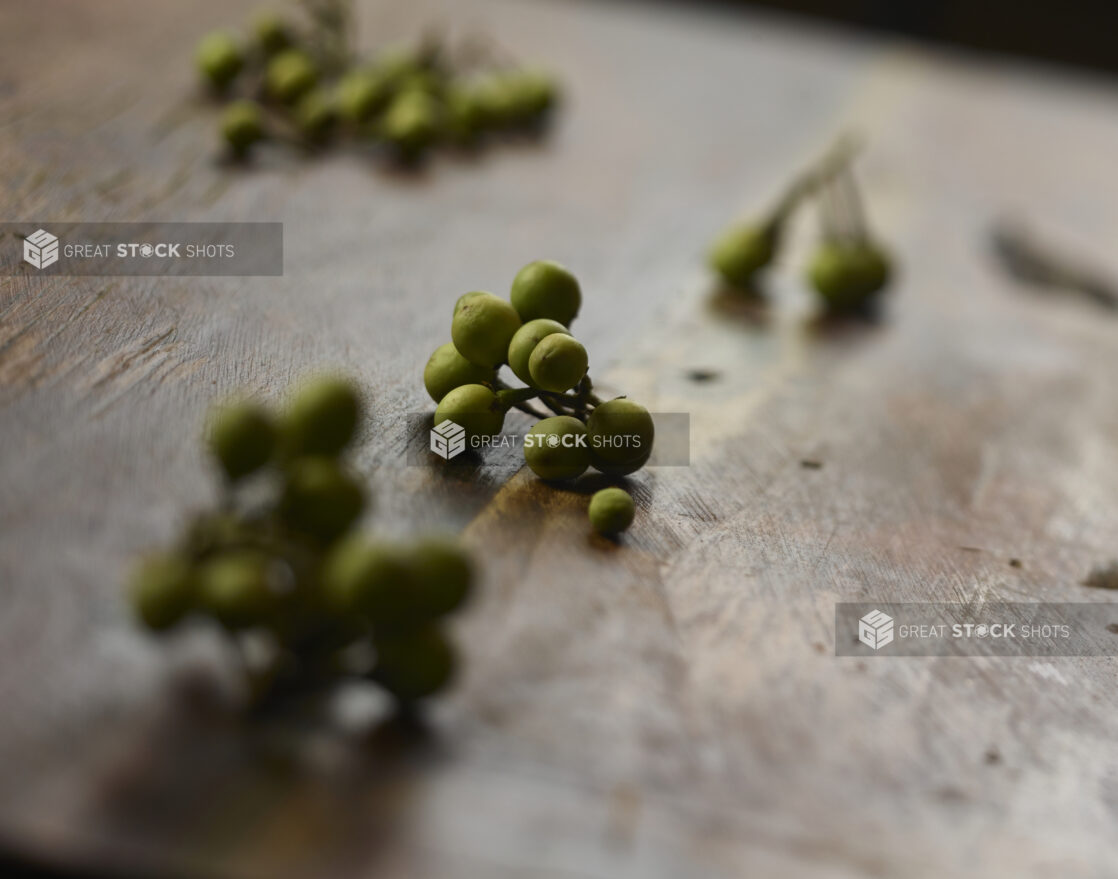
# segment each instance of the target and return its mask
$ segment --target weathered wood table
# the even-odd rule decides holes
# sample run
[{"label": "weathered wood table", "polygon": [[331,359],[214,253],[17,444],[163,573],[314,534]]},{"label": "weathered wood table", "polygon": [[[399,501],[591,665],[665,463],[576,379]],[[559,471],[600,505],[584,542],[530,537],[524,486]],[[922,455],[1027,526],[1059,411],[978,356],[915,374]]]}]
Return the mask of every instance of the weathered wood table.
[{"label": "weathered wood table", "polygon": [[[428,22],[483,34],[562,73],[569,97],[549,140],[437,161],[420,176],[388,175],[354,152],[309,162],[272,150],[245,173],[215,162],[212,109],[196,97],[190,55],[201,32],[243,19],[254,3],[6,2],[0,8],[0,185],[8,221],[279,220],[286,224],[283,278],[3,278],[0,284],[0,834],[7,848],[57,864],[170,876],[723,877],[1113,876],[1118,848],[1118,703],[1113,659],[851,659],[834,657],[833,608],[836,600],[1106,600],[1079,584],[1089,569],[1118,555],[1118,323],[1088,306],[1023,296],[990,262],[985,233],[1001,211],[1023,211],[1074,246],[1105,256],[1118,236],[1118,94],[1113,85],[744,16],[622,4],[500,2],[360,4],[362,45],[410,36]],[[237,721],[214,692],[230,671],[216,638],[197,631],[162,645],[135,631],[120,597],[120,581],[134,553],[169,539],[186,513],[212,498],[197,432],[209,400],[238,386],[276,397],[290,379],[319,364],[341,364],[371,389],[375,412],[356,459],[377,494],[369,525],[389,533],[460,527],[486,565],[481,594],[456,632],[469,660],[459,688],[435,707],[425,741],[371,722],[377,707],[354,693],[326,718],[252,726]],[[537,256],[570,264],[587,292],[578,327],[599,380],[659,410],[691,413],[692,465],[638,475],[639,521],[617,548],[588,537],[582,494],[547,489],[501,454],[476,471],[405,466],[404,415],[429,408],[419,377],[428,353],[447,338],[452,299],[470,288],[504,291],[518,267]],[[815,229],[805,219],[772,285],[773,307],[762,314],[714,297],[700,258],[707,241],[733,215],[759,207],[845,127],[870,136],[860,167],[876,226],[904,267],[880,325],[821,329],[799,275]]]}]

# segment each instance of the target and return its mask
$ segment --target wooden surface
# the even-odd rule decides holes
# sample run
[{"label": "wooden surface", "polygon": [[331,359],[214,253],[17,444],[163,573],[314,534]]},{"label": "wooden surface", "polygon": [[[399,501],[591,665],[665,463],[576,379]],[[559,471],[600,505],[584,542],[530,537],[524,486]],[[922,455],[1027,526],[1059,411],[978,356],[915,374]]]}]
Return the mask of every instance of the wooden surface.
[{"label": "wooden surface", "polygon": [[[835,600],[1102,600],[1078,581],[1118,553],[1118,323],[1089,307],[1030,299],[1003,279],[986,257],[987,222],[1004,210],[1020,210],[1086,252],[1108,256],[1118,235],[1118,92],[1109,84],[832,35],[777,21],[627,4],[474,2],[361,3],[363,44],[410,35],[429,21],[481,32],[562,73],[570,97],[551,140],[438,161],[419,178],[383,174],[353,152],[308,163],[274,152],[245,174],[214,162],[211,110],[193,96],[191,46],[202,31],[239,21],[256,3],[4,2],[0,7],[0,189],[8,220],[283,220],[286,272],[282,279],[6,278],[0,281],[0,832],[6,846],[58,863],[187,875],[357,877],[1112,877],[1118,852],[1118,711],[1113,658],[840,660],[832,655]],[[433,709],[428,739],[373,722],[378,707],[358,692],[330,707],[333,716],[245,727],[222,704],[230,659],[204,631],[160,644],[135,631],[120,600],[120,579],[134,553],[170,539],[183,516],[212,496],[196,436],[208,400],[240,386],[274,398],[291,378],[320,363],[341,364],[370,388],[375,414],[356,455],[378,498],[368,526],[390,533],[461,527],[486,566],[482,593],[457,630],[469,662],[460,689]],[[404,415],[430,407],[419,380],[426,355],[447,338],[452,300],[467,289],[505,290],[518,266],[539,256],[562,260],[579,274],[587,299],[576,329],[591,353],[594,377],[658,410],[692,413],[693,465],[638,475],[639,520],[619,548],[588,538],[582,495],[545,488],[500,455],[476,472],[404,466]],[[817,328],[798,274],[814,228],[806,218],[772,286],[775,306],[761,315],[714,298],[700,261],[705,242],[734,214],[760,206],[842,127],[861,127],[872,144],[860,166],[876,225],[904,267],[881,325]],[[689,382],[693,368],[717,370],[717,381]]]}]

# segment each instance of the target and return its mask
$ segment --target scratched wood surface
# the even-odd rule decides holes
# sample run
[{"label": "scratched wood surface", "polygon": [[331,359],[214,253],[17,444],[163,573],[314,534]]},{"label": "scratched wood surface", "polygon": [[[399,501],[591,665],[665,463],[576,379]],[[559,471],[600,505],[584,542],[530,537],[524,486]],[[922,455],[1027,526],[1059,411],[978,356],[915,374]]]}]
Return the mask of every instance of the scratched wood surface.
[{"label": "scratched wood surface", "polygon": [[[1089,307],[1031,299],[1005,281],[987,259],[986,226],[1001,211],[1018,211],[1104,262],[1118,236],[1118,94],[1114,84],[810,30],[802,24],[635,4],[464,2],[360,3],[362,44],[409,36],[426,23],[491,34],[519,54],[562,72],[569,98],[551,139],[438,162],[415,178],[384,174],[355,152],[307,163],[275,151],[241,174],[214,162],[211,109],[194,95],[189,53],[199,33],[240,20],[255,3],[0,3],[0,186],[6,220],[283,220],[286,274],[273,279],[5,278],[0,285],[0,832],[5,847],[54,863],[165,876],[732,877],[1112,876],[1118,848],[1118,711],[1113,660],[835,659],[832,604],[839,600],[1099,600],[1078,581],[1118,552],[1118,323]],[[456,631],[469,660],[460,687],[433,709],[426,737],[378,721],[380,707],[360,692],[271,723],[245,725],[225,705],[230,657],[203,631],[158,644],[133,630],[118,585],[134,553],[169,539],[186,513],[211,498],[197,430],[209,399],[239,386],[275,398],[290,379],[321,363],[343,365],[370,389],[374,415],[355,458],[378,497],[368,525],[389,533],[460,528],[485,564],[481,594]],[[501,454],[476,471],[405,466],[404,416],[429,407],[418,377],[427,353],[447,338],[451,302],[466,289],[505,290],[518,266],[543,255],[573,266],[587,294],[578,326],[599,381],[692,419],[692,466],[644,471],[634,481],[641,512],[620,547],[588,538],[582,494],[545,489]],[[822,328],[797,277],[814,228],[805,220],[772,284],[772,309],[746,310],[714,295],[700,263],[703,246],[727,219],[772,197],[784,179],[847,126],[871,136],[860,170],[876,225],[904,266],[881,324]],[[704,384],[687,379],[693,368],[717,373]]]}]

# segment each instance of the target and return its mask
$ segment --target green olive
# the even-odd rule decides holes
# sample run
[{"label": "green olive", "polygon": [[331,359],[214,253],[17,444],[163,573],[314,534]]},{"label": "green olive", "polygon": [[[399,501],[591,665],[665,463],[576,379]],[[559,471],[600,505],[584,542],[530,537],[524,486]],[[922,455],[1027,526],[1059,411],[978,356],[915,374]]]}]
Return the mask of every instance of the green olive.
[{"label": "green olive", "polygon": [[829,309],[837,311],[849,310],[863,305],[883,289],[889,279],[890,267],[888,258],[883,251],[873,245],[852,245],[829,242],[820,246],[813,257],[808,270],[809,280]]},{"label": "green olive", "polygon": [[532,386],[552,392],[563,392],[577,385],[586,374],[588,366],[588,355],[583,345],[569,335],[554,333],[544,337],[534,348],[529,359],[529,370]]},{"label": "green olive", "polygon": [[221,91],[226,89],[244,66],[244,55],[234,36],[224,31],[218,31],[206,35],[197,46],[196,59],[199,70],[213,88]]},{"label": "green olive", "polygon": [[318,77],[318,71],[312,59],[303,51],[296,49],[285,49],[269,61],[265,73],[265,85],[269,95],[276,100],[285,104],[293,104],[316,84]]},{"label": "green olive", "polygon": [[480,367],[471,363],[459,354],[453,343],[449,342],[439,347],[432,355],[425,366],[423,379],[426,391],[437,404],[452,390],[463,385],[491,383],[495,377],[495,371],[491,368]]},{"label": "green olive", "polygon": [[590,456],[586,427],[577,419],[571,416],[555,416],[540,420],[525,437],[524,450],[526,463],[535,474],[544,480],[567,480],[576,478],[586,470],[590,463]]},{"label": "green olive", "polygon": [[245,156],[252,145],[265,137],[264,119],[259,105],[249,100],[238,100],[229,104],[223,112],[221,119],[221,130],[223,138],[236,156]]},{"label": "green olive", "polygon": [[339,113],[347,121],[353,124],[365,123],[383,109],[392,95],[385,79],[367,70],[355,70],[345,75],[337,86],[336,97]]},{"label": "green olive", "polygon": [[478,439],[495,436],[500,433],[507,411],[507,407],[490,388],[477,384],[467,384],[454,389],[447,393],[437,406],[434,418],[435,427],[446,421],[452,421],[465,430],[468,447],[475,448]]},{"label": "green olive", "polygon": [[473,581],[473,567],[469,556],[456,541],[448,538],[430,537],[415,543],[406,550],[406,562],[410,570],[417,595],[419,609],[426,619],[432,619],[449,613],[459,608],[469,595]]},{"label": "green olive", "polygon": [[653,420],[647,409],[635,402],[625,398],[618,398],[601,404],[592,411],[587,421],[587,427],[593,463],[596,469],[612,475],[624,475],[640,468],[648,459],[652,450],[655,430]]},{"label": "green olive", "polygon": [[281,438],[283,451],[289,456],[308,455],[333,455],[339,453],[352,439],[361,415],[361,404],[357,388],[345,378],[329,375],[321,375],[305,380],[295,391],[288,408],[281,421]]},{"label": "green olive", "polygon": [[363,487],[340,466],[335,459],[323,456],[301,458],[288,463],[285,473],[285,481],[281,504],[281,511],[286,522],[297,531],[327,541],[334,539],[350,528],[362,512],[365,502]]},{"label": "green olive", "polygon": [[258,404],[248,400],[234,400],[219,406],[212,416],[208,439],[210,449],[228,478],[235,481],[257,470],[270,460],[276,445],[276,429],[271,413]]},{"label": "green olive", "polygon": [[777,227],[771,223],[761,224],[746,223],[731,227],[716,241],[709,255],[710,265],[728,285],[736,287],[748,287],[757,272],[771,263],[776,251],[779,237]]},{"label": "green olive", "polygon": [[339,610],[364,616],[380,631],[418,623],[427,617],[409,559],[402,549],[389,544],[372,542],[358,535],[338,542],[331,550],[323,563],[322,586],[332,606]]},{"label": "green olive", "polygon": [[513,281],[510,298],[513,306],[525,322],[541,318],[549,318],[568,328],[580,310],[581,303],[581,291],[577,279],[565,268],[556,262],[548,260],[539,260],[522,267]]},{"label": "green olive", "polygon": [[532,380],[529,365],[531,355],[538,343],[545,337],[554,333],[569,334],[569,330],[561,323],[547,318],[539,318],[525,323],[516,331],[510,342],[508,352],[508,363],[514,374],[526,384],[532,385]]},{"label": "green olive", "polygon": [[591,499],[588,511],[589,520],[594,530],[603,535],[614,535],[623,532],[632,524],[635,514],[635,506],[632,497],[622,489],[615,487],[609,487],[596,492]]},{"label": "green olive", "polygon": [[271,56],[292,46],[294,42],[291,29],[288,24],[282,17],[270,12],[262,12],[256,16],[253,22],[253,28],[257,43],[266,56]]},{"label": "green olive", "polygon": [[230,550],[203,563],[198,575],[199,596],[202,607],[227,628],[237,630],[265,623],[274,608],[274,592],[272,586],[272,559],[257,549]]},{"label": "green olive", "polygon": [[389,106],[382,121],[381,132],[386,141],[404,158],[415,158],[436,139],[439,128],[439,111],[437,103],[424,91],[409,89],[400,93]]},{"label": "green olive", "polygon": [[374,676],[385,688],[401,701],[408,702],[432,695],[445,687],[452,679],[456,664],[456,655],[444,633],[434,624],[414,631],[392,637],[378,638],[376,642],[377,658]]},{"label": "green olive", "polygon": [[522,324],[515,308],[507,302],[492,294],[475,291],[460,298],[456,304],[451,329],[451,337],[456,348],[465,359],[478,366],[493,368],[504,362],[507,356],[510,340]]},{"label": "green olive", "polygon": [[176,624],[191,608],[194,600],[195,586],[194,574],[189,560],[178,553],[161,553],[145,557],[136,567],[131,578],[128,592],[134,612],[146,627],[156,631],[165,630]]},{"label": "green olive", "polygon": [[294,116],[296,125],[303,136],[311,142],[322,142],[328,138],[336,120],[336,109],[330,96],[324,89],[313,89],[300,98],[296,106]]}]

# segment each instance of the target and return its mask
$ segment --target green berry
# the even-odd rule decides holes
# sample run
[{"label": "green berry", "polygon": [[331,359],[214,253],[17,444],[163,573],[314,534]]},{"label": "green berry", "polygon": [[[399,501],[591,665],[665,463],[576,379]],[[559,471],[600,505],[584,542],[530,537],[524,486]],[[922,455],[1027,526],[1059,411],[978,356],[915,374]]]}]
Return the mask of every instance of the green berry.
[{"label": "green berry", "polygon": [[594,530],[603,535],[616,535],[626,530],[632,524],[635,514],[634,502],[631,496],[621,488],[611,487],[600,490],[593,495],[590,502],[588,512],[590,523]]},{"label": "green berry", "polygon": [[571,416],[555,416],[540,420],[525,437],[524,450],[526,463],[535,474],[544,480],[566,480],[576,478],[586,470],[591,462],[586,427],[577,419]]},{"label": "green berry", "polygon": [[294,116],[296,125],[302,135],[309,141],[320,142],[327,139],[336,120],[336,113],[334,105],[328,93],[321,89],[311,89],[297,103]]},{"label": "green berry", "polygon": [[456,304],[451,329],[451,337],[456,348],[465,359],[479,366],[494,368],[506,360],[511,339],[522,323],[514,306],[492,294],[475,291],[460,298]]},{"label": "green berry", "polygon": [[425,366],[423,379],[426,391],[437,404],[452,390],[465,384],[482,384],[492,382],[495,377],[494,369],[476,366],[465,359],[457,350],[451,341],[439,347],[432,355]]},{"label": "green berry", "polygon": [[540,318],[549,318],[568,328],[580,310],[581,303],[581,291],[578,281],[566,268],[551,260],[539,260],[522,267],[513,281],[510,298],[513,306],[525,322]]},{"label": "green berry", "polygon": [[295,530],[329,542],[349,529],[361,514],[365,500],[362,486],[340,466],[335,459],[328,457],[306,457],[291,462],[287,465],[281,508],[284,519]]},{"label": "green berry", "polygon": [[140,562],[131,578],[128,591],[133,610],[146,627],[156,631],[164,630],[176,624],[191,608],[194,597],[194,576],[189,560],[176,553],[162,553],[147,557]]},{"label": "green berry", "polygon": [[367,70],[357,70],[346,74],[338,84],[336,94],[339,114],[347,121],[353,124],[360,124],[368,121],[383,108],[391,96],[391,91],[384,79]]},{"label": "green berry", "polygon": [[264,12],[256,17],[253,23],[253,28],[258,44],[265,55],[270,56],[290,47],[294,42],[290,27],[284,19],[274,13]]},{"label": "green berry", "polygon": [[247,400],[237,400],[222,405],[213,414],[208,438],[210,449],[228,478],[234,481],[259,469],[271,459],[276,443],[276,428],[271,415],[264,407]]},{"label": "green berry", "polygon": [[293,104],[316,84],[318,77],[318,72],[314,63],[307,54],[297,49],[286,49],[270,60],[265,71],[265,85],[269,95],[283,104]]},{"label": "green berry", "polygon": [[649,411],[639,404],[625,398],[618,398],[601,404],[592,411],[587,421],[587,427],[593,463],[596,469],[611,475],[623,475],[634,472],[646,463],[651,453],[654,439],[654,423]]},{"label": "green berry", "polygon": [[534,348],[529,359],[529,370],[532,386],[552,392],[563,392],[577,385],[586,374],[588,366],[588,355],[583,345],[567,334],[554,333],[544,337]]},{"label": "green berry", "polygon": [[307,379],[295,392],[281,423],[283,451],[290,456],[305,455],[336,455],[349,443],[355,432],[361,413],[361,406],[358,392],[354,385],[343,378],[327,375]]},{"label": "green berry", "polygon": [[829,308],[836,311],[849,310],[863,305],[876,295],[888,283],[890,268],[888,257],[879,248],[869,245],[850,245],[831,242],[821,245],[813,257],[808,270],[809,280]]},{"label": "green berry", "polygon": [[460,144],[469,144],[479,136],[485,126],[485,115],[483,107],[472,90],[460,87],[453,87],[446,92],[444,110],[444,126],[449,139]]},{"label": "green berry", "polygon": [[557,85],[553,77],[540,71],[524,71],[516,76],[514,85],[517,95],[517,102],[522,114],[529,120],[538,119],[548,112],[557,101],[558,91]]},{"label": "green berry", "polygon": [[731,227],[716,241],[709,255],[709,264],[729,286],[747,288],[757,272],[770,264],[775,254],[778,243],[778,228],[772,224],[753,224],[747,223]]},{"label": "green berry", "polygon": [[532,380],[529,365],[531,354],[543,338],[554,333],[570,334],[568,330],[562,323],[546,318],[539,318],[525,323],[517,330],[509,344],[508,355],[508,363],[514,374],[526,384],[532,385]]},{"label": "green berry", "polygon": [[249,100],[240,100],[230,103],[224,110],[221,120],[221,129],[222,135],[235,155],[244,156],[252,145],[265,137],[264,121],[259,105]]},{"label": "green berry", "polygon": [[377,662],[374,673],[376,679],[399,700],[408,702],[432,695],[445,687],[452,679],[456,664],[456,655],[445,635],[437,626],[431,625],[415,631],[393,637],[378,638],[376,642]]},{"label": "green berry", "polygon": [[356,536],[339,542],[332,548],[323,564],[321,579],[323,588],[331,605],[344,613],[355,613],[367,618],[379,629],[389,630],[420,623],[426,616],[409,561],[403,551],[393,545],[371,542],[362,537]]},{"label": "green berry", "polygon": [[386,141],[393,146],[403,158],[415,158],[436,139],[439,127],[438,106],[431,96],[420,90],[408,90],[400,93],[392,102],[383,118],[381,132]]},{"label": "green berry", "polygon": [[265,623],[274,608],[274,594],[272,586],[272,573],[273,563],[269,556],[258,550],[245,549],[223,553],[206,562],[199,571],[198,582],[200,604],[224,626],[234,631]]},{"label": "green berry", "polygon": [[423,540],[409,547],[406,552],[406,561],[411,573],[417,596],[419,609],[426,619],[432,619],[449,613],[459,608],[469,595],[473,581],[473,567],[469,556],[456,541],[446,538],[431,537]]},{"label": "green berry", "polygon": [[477,384],[467,384],[454,389],[447,393],[437,406],[434,418],[435,427],[445,421],[451,421],[465,429],[468,448],[475,448],[477,439],[495,436],[501,431],[507,407],[490,388]]},{"label": "green berry", "polygon": [[207,34],[199,43],[196,53],[196,60],[199,70],[213,88],[220,90],[226,89],[244,66],[244,56],[234,36],[224,31]]},{"label": "green berry", "polygon": [[493,74],[479,81],[474,87],[474,96],[479,108],[479,112],[487,127],[496,128],[507,128],[517,121],[518,108],[516,91],[508,76]]}]

